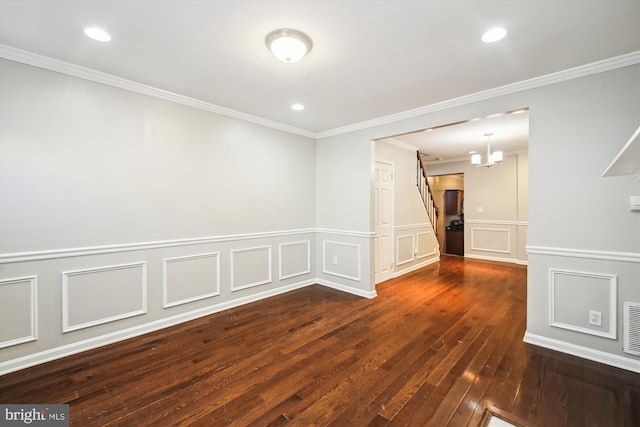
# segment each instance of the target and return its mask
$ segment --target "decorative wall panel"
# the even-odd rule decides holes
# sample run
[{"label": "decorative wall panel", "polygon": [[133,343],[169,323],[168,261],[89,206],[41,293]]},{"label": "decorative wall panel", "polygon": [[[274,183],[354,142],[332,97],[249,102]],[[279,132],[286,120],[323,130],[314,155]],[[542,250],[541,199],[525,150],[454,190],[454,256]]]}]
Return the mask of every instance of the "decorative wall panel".
[{"label": "decorative wall panel", "polygon": [[68,332],[122,319],[147,313],[147,262],[134,263],[65,272],[62,273],[62,326],[63,332]]},{"label": "decorative wall panel", "polygon": [[308,239],[307,241],[295,242],[280,244],[279,249],[279,279],[282,280],[310,273],[311,269],[310,241]]},{"label": "decorative wall panel", "polygon": [[353,280],[360,281],[361,277],[360,267],[361,263],[360,250],[360,246],[355,244],[323,240],[323,272],[332,275]]},{"label": "decorative wall panel", "polygon": [[471,250],[504,253],[510,253],[510,230],[506,229],[473,228],[472,228],[471,231]]},{"label": "decorative wall panel", "polygon": [[[617,332],[616,320],[617,316],[617,279],[616,275],[550,269],[549,284],[549,321],[551,326],[608,338],[616,340]],[[601,325],[590,324],[590,312],[598,312]]]},{"label": "decorative wall panel", "polygon": [[163,307],[166,308],[220,295],[220,252],[210,253],[163,259]]},{"label": "decorative wall panel", "polygon": [[396,242],[396,266],[400,266],[400,265],[414,261],[414,235],[412,234],[410,235],[405,235],[397,237]]},{"label": "decorative wall panel", "polygon": [[24,277],[0,280],[0,348],[8,347],[36,340],[37,338],[37,276],[30,276]]},{"label": "decorative wall panel", "polygon": [[437,254],[436,253],[437,249],[436,245],[437,240],[433,238],[432,232],[422,232],[417,234],[417,257],[418,259]]},{"label": "decorative wall panel", "polygon": [[272,282],[272,259],[271,246],[263,246],[250,248],[234,250],[231,251],[231,290],[235,291],[265,284]]}]

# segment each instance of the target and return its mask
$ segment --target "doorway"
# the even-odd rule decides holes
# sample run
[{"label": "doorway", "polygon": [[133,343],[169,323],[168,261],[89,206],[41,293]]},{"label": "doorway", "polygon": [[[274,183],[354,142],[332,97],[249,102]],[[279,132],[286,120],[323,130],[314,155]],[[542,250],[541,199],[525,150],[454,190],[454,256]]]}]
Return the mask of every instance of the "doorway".
[{"label": "doorway", "polygon": [[[417,153],[418,160],[430,177],[429,184],[438,195],[433,197],[439,207],[437,223],[434,227],[441,253],[451,253],[452,244],[447,245],[447,227],[456,229],[462,244],[455,253],[471,258],[513,263],[526,265],[527,215],[529,113],[527,107],[484,117],[422,129],[409,133],[390,136],[380,140]],[[454,214],[445,212],[444,199],[446,190],[458,191],[459,208]],[[404,226],[404,205],[400,208],[396,200],[396,220],[393,227]],[[408,253],[398,257],[398,261],[411,258]],[[400,251],[399,241],[395,239],[396,252]],[[454,179],[459,181],[451,184],[443,182]],[[472,161],[479,156],[482,161],[478,163]],[[403,173],[398,165],[397,174]],[[493,157],[497,152],[501,152],[500,156]]]},{"label": "doorway", "polygon": [[440,248],[441,253],[464,256],[464,173],[454,173],[456,174],[434,175],[428,177],[429,181],[439,213],[436,223],[436,234]]}]

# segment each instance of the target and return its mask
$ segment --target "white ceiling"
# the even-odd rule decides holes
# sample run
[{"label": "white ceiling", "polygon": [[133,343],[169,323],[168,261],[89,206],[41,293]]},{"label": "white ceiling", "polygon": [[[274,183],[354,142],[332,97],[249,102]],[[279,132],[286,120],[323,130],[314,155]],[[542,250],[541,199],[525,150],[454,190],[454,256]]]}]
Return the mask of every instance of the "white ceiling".
[{"label": "white ceiling", "polygon": [[[519,1],[449,0],[442,1],[328,0],[305,1],[245,0],[110,0],[0,0],[0,44],[106,73],[316,134],[379,118],[640,50],[640,0],[523,0]],[[275,59],[265,46],[265,36],[272,30],[285,27],[301,30],[313,38],[313,49],[306,58],[296,64],[285,64]],[[505,39],[492,45],[480,42],[481,33],[498,24],[510,31]],[[82,28],[100,25],[112,35],[112,42],[102,43],[86,38]],[[293,111],[290,106],[298,101],[307,107],[303,112]],[[486,132],[482,128],[476,142]]]},{"label": "white ceiling", "polygon": [[[503,112],[494,114],[490,117],[478,118],[471,118],[463,123],[447,124],[433,128],[421,130],[411,133],[392,137],[382,140],[397,144],[408,144],[420,151],[425,161],[431,163],[446,162],[463,159],[470,160],[470,151],[475,151],[485,156],[488,141],[491,145],[491,151],[502,151],[506,155],[528,149],[529,127],[529,114],[527,110],[519,110],[515,112]],[[488,139],[484,134],[491,133]]]}]

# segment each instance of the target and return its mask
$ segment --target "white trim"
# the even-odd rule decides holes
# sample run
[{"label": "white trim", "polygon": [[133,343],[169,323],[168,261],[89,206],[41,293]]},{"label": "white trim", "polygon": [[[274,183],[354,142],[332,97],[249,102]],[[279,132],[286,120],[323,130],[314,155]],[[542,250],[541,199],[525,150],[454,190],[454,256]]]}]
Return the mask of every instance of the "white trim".
[{"label": "white trim", "polygon": [[[62,332],[65,333],[87,328],[115,321],[146,314],[147,310],[147,262],[139,262],[135,263],[130,263],[94,268],[70,271],[62,272]],[[73,276],[92,273],[131,268],[142,267],[141,286],[141,301],[142,305],[140,309],[127,313],[123,313],[105,318],[97,319],[91,321],[73,325],[69,325],[69,303],[68,298],[69,294],[68,287],[68,280],[69,276]]]},{"label": "white trim", "polygon": [[[549,325],[555,327],[616,340],[617,338],[617,276],[608,274],[593,273],[573,271],[551,268],[549,271]],[[556,321],[555,317],[555,277],[559,274],[570,276],[588,277],[602,279],[608,279],[609,283],[609,331],[600,331],[579,326]]]},{"label": "white trim", "polygon": [[430,229],[430,224],[428,223],[422,223],[418,224],[414,224],[395,226],[394,229],[396,231],[405,230],[419,228],[425,228],[429,227]]},{"label": "white trim", "polygon": [[15,283],[19,283],[21,282],[28,283],[30,288],[30,335],[6,341],[0,341],[0,349],[10,347],[16,345],[38,340],[38,327],[37,318],[38,310],[37,297],[38,293],[37,288],[37,275],[32,276],[29,276],[14,278],[0,280],[0,286]]},{"label": "white trim", "polygon": [[470,94],[460,97],[402,112],[317,133],[314,138],[321,139],[396,122],[456,107],[520,92],[550,85],[587,76],[633,65],[640,63],[640,50],[631,53],[553,73],[514,83]]},{"label": "white trim", "polygon": [[[163,279],[162,283],[163,297],[163,308],[168,308],[196,301],[220,295],[220,252],[207,253],[194,255],[175,257],[163,259]],[[212,292],[191,297],[180,300],[168,302],[168,264],[171,262],[203,258],[208,258],[211,257],[216,257],[216,289]]]},{"label": "white trim", "polygon": [[640,253],[603,251],[577,249],[569,248],[547,247],[526,245],[526,250],[528,255],[532,254],[554,256],[602,260],[626,262],[636,263],[640,263]]},{"label": "white trim", "polygon": [[357,231],[343,230],[331,229],[321,228],[317,228],[315,231],[318,233],[349,236],[355,237],[372,238],[376,238],[376,232],[367,232]]},{"label": "white trim", "polygon": [[[322,255],[323,269],[323,273],[356,281],[361,281],[361,258],[360,245],[356,244],[323,240],[323,250]],[[326,267],[326,244],[328,243],[341,246],[347,246],[356,247],[357,251],[357,277],[351,276],[337,272],[330,271]]]},{"label": "white trim", "polygon": [[640,51],[638,51],[522,81],[478,92],[409,110],[317,133],[266,119],[146,85],[98,71],[5,45],[0,44],[0,57],[10,60],[122,89],[184,105],[310,138],[320,139],[383,125],[447,109],[554,84],[633,65],[640,63]]},{"label": "white trim", "polygon": [[[417,254],[416,259],[419,259],[427,257],[433,255],[437,254],[438,248],[438,244],[432,231],[430,229],[429,231],[417,233],[416,235],[417,239],[416,238]],[[436,243],[433,246],[433,250],[430,252],[426,253],[422,255],[420,253],[420,241],[418,237],[422,235],[428,235],[433,236],[431,240]]]},{"label": "white trim", "polygon": [[464,257],[466,258],[482,260],[501,262],[511,263],[521,265],[528,265],[528,260],[522,260],[515,258],[494,257],[490,256],[474,254],[465,253]]},{"label": "white trim", "polygon": [[149,96],[187,106],[233,118],[298,135],[315,138],[316,134],[310,131],[259,117],[213,104],[200,100],[146,85],[109,74],[37,54],[5,45],[0,44],[0,57],[10,60],[94,82],[140,94]]},{"label": "white trim", "polygon": [[[311,228],[307,229],[276,231],[215,236],[156,241],[107,245],[102,245],[87,247],[59,249],[24,252],[0,254],[0,264],[71,257],[142,250],[173,247],[226,242],[244,240],[315,233],[316,229]],[[350,235],[356,235],[352,231]]]},{"label": "white trim", "polygon": [[633,372],[640,373],[640,360],[633,359],[573,344],[567,342],[549,338],[539,335],[526,332],[524,338],[524,342],[530,344],[576,356],[589,360],[601,363],[623,369]]},{"label": "white trim", "polygon": [[[283,243],[279,245],[279,280],[283,280],[302,275],[307,274],[311,272],[311,259],[310,240],[305,241]],[[286,246],[291,246],[300,245],[302,244],[306,244],[307,256],[307,266],[306,270],[290,274],[286,276],[282,276],[282,258],[283,260],[282,252],[282,248]]]},{"label": "white trim", "polygon": [[334,289],[348,293],[358,296],[370,299],[377,297],[377,291],[368,291],[346,285],[334,282],[324,279],[316,278],[315,283]]},{"label": "white trim", "polygon": [[399,271],[395,271],[393,277],[394,278],[396,278],[408,273],[419,269],[429,265],[440,261],[440,257],[436,257],[422,262],[405,269]]},{"label": "white trim", "polygon": [[[481,228],[471,228],[470,231],[471,242],[471,246],[470,250],[473,250],[487,252],[503,253],[510,254],[511,252],[510,248],[511,248],[510,229],[503,229]],[[474,237],[474,231],[478,230],[480,231],[503,232],[507,232],[507,250],[493,249],[483,248],[479,248],[475,246]]]},{"label": "white trim", "polygon": [[497,225],[520,226],[528,226],[528,221],[516,221],[494,220],[465,220],[465,224],[482,224]]},{"label": "white trim", "polygon": [[[415,260],[415,238],[413,234],[408,235],[398,236],[396,238],[396,246],[397,250],[396,255],[396,267],[404,264],[409,263]],[[411,238],[411,257],[407,259],[401,261],[399,258],[400,239],[405,239],[407,238]]]},{"label": "white trim", "polygon": [[114,343],[186,322],[229,309],[315,284],[319,282],[315,278],[305,281],[284,286],[274,289],[264,291],[206,307],[121,330],[43,351],[0,363],[0,376],[16,371],[99,347]]},{"label": "white trim", "polygon": [[[236,249],[230,251],[230,274],[231,292],[233,292],[270,283],[272,282],[272,245],[261,246],[248,248]],[[251,283],[240,285],[242,286],[236,286],[235,282],[234,265],[234,257],[236,253],[251,252],[253,251],[258,252],[258,250],[263,250],[267,248],[268,258],[268,276],[266,279]]]}]

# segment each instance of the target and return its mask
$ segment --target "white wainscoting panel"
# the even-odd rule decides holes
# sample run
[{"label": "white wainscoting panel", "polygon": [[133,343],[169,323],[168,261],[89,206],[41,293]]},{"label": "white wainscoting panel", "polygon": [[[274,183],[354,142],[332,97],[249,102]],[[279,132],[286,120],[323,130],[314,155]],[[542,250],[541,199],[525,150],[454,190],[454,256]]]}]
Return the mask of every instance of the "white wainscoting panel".
[{"label": "white wainscoting panel", "polygon": [[0,348],[4,348],[28,342],[37,340],[37,276],[22,277],[0,280]]},{"label": "white wainscoting panel", "polygon": [[188,256],[169,258],[163,259],[163,307],[166,308],[220,295],[220,252],[213,252]]},{"label": "white wainscoting panel", "polygon": [[360,268],[361,262],[360,245],[356,244],[323,240],[323,273],[332,275],[357,281],[361,281],[361,273]]},{"label": "white wainscoting panel", "polygon": [[432,231],[426,232],[421,232],[417,234],[417,257],[418,259],[433,255],[435,255],[438,249],[436,245],[437,241],[433,236]]},{"label": "white wainscoting panel", "polygon": [[[550,269],[549,280],[549,319],[550,325],[556,327],[612,339],[617,339],[617,276],[609,274],[601,274],[554,269]],[[602,326],[589,325],[589,310],[601,311]]]},{"label": "white wainscoting panel", "polygon": [[279,245],[279,279],[282,280],[310,273],[311,271],[311,263],[310,240],[286,243]]},{"label": "white wainscoting panel", "polygon": [[266,284],[272,282],[272,247],[270,246],[264,246],[232,250],[231,253],[231,291],[236,291]]},{"label": "white wainscoting panel", "polygon": [[509,229],[477,228],[471,228],[470,237],[471,235],[471,250],[504,253],[511,253],[510,233]]},{"label": "white wainscoting panel", "polygon": [[64,333],[139,315],[145,314],[147,309],[147,262],[142,262],[79,270],[62,272],[62,329]]},{"label": "white wainscoting panel", "polygon": [[413,234],[409,235],[398,236],[396,239],[396,266],[398,266],[411,262],[415,260],[414,251],[415,244],[414,235]]}]

